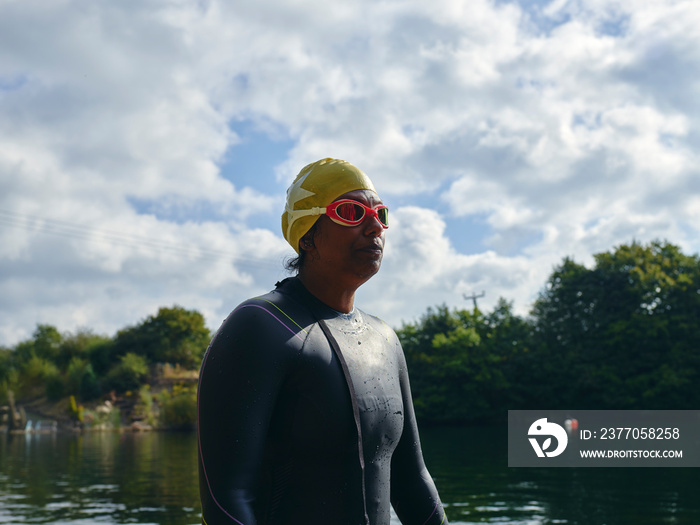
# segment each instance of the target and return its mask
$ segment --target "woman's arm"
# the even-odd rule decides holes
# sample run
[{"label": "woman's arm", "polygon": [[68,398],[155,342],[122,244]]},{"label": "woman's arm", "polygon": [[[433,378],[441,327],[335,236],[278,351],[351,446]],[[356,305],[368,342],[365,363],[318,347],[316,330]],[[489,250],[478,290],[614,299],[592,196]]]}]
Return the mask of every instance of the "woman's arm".
[{"label": "woman's arm", "polygon": [[207,525],[224,524],[256,525],[257,521],[252,509],[262,462],[271,415],[280,389],[294,352],[285,342],[291,338],[290,329],[268,309],[252,301],[238,307],[223,324],[210,344],[202,363],[198,392],[198,433],[200,492],[204,521]]},{"label": "woman's arm", "polygon": [[397,338],[396,342],[400,363],[400,376],[401,392],[404,409],[404,426],[402,436],[392,457],[391,474],[391,498],[392,504],[403,525],[446,525],[448,522],[435,485],[424,463],[410,389],[409,380],[404,353]]}]

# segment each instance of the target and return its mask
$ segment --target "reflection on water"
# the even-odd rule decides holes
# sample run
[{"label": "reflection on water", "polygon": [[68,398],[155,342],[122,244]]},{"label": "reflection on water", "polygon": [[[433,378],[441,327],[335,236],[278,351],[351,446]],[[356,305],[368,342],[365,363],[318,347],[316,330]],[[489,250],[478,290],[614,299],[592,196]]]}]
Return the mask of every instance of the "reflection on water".
[{"label": "reflection on water", "polygon": [[453,524],[494,523],[513,525],[556,524],[583,525],[618,525],[700,524],[700,499],[698,492],[700,469],[684,468],[507,468],[507,429],[499,427],[471,427],[467,428],[429,428],[422,431],[426,462],[438,486],[441,497],[446,504],[448,517]]},{"label": "reflection on water", "polygon": [[157,433],[139,434],[91,433],[83,435],[20,435],[0,437],[0,523],[58,523],[62,524],[125,523],[199,524],[199,508],[194,435]]},{"label": "reflection on water", "polygon": [[[541,469],[507,468],[507,437],[505,428],[468,427],[464,428],[426,428],[422,430],[422,441],[427,464],[436,481],[452,524],[496,523],[514,525],[617,525],[700,524],[700,499],[697,495],[700,469],[687,468],[585,469],[557,468]],[[94,523],[192,525],[200,522],[196,460],[196,436],[191,433],[156,433],[134,434],[96,433],[79,436],[57,435],[0,436],[0,523],[41,523],[85,525]]]}]

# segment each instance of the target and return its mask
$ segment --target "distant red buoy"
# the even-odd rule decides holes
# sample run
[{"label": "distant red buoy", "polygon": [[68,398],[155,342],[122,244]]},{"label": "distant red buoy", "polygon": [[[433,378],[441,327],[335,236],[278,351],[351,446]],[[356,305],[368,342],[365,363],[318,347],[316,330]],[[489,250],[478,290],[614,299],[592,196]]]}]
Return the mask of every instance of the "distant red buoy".
[{"label": "distant red buoy", "polygon": [[570,418],[565,420],[564,425],[567,431],[567,432],[572,433],[576,432],[578,428],[578,420],[574,418]]}]

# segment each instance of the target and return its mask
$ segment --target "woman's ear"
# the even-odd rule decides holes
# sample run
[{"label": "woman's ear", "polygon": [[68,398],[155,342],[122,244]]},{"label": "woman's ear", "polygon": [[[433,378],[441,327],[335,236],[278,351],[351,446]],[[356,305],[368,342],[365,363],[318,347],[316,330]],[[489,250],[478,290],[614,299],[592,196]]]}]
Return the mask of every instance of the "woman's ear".
[{"label": "woman's ear", "polygon": [[299,247],[305,251],[311,251],[315,246],[312,240],[302,240]]},{"label": "woman's ear", "polygon": [[316,231],[317,223],[315,223],[313,227],[302,236],[299,243],[300,250],[305,250],[303,251],[310,252],[315,248],[314,237]]}]

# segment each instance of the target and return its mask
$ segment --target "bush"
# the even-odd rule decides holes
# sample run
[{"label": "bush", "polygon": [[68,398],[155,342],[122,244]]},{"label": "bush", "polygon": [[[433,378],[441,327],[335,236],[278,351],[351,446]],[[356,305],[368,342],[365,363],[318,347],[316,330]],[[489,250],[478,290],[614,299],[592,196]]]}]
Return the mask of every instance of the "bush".
[{"label": "bush", "polygon": [[106,384],[108,389],[112,389],[118,392],[124,392],[132,390],[137,390],[148,376],[148,367],[145,357],[132,353],[128,353],[120,358],[120,363],[111,368],[106,379]]},{"label": "bush", "polygon": [[66,371],[66,386],[68,394],[72,394],[74,395],[78,393],[83,376],[86,372],[87,368],[89,365],[87,361],[78,357],[72,357]]},{"label": "bush", "polygon": [[191,386],[187,386],[180,384],[175,384],[171,393],[165,390],[159,394],[158,399],[160,406],[160,422],[162,426],[167,428],[185,430],[194,429],[196,425],[197,408],[196,385]]},{"label": "bush", "polygon": [[54,363],[44,358],[33,355],[24,365],[23,369],[20,374],[20,396],[24,395],[35,394],[37,389],[45,389],[45,383],[48,378],[52,378],[60,375],[58,368]]},{"label": "bush", "polygon": [[58,369],[54,363],[44,358],[32,356],[24,366],[23,371],[23,377],[30,383],[43,381],[45,378],[59,373]]},{"label": "bush", "polygon": [[151,393],[149,385],[142,385],[138,393],[138,400],[134,407],[134,410],[132,416],[135,419],[139,419],[148,425],[155,426],[156,420],[156,414],[154,408],[154,403],[153,394]]},{"label": "bush", "polygon": [[105,403],[100,405],[93,410],[84,410],[84,415],[82,420],[86,427],[103,430],[112,428],[116,429],[122,426],[121,412],[117,407],[112,405],[108,400]]},{"label": "bush", "polygon": [[[90,359],[93,353],[106,347],[112,341],[108,337],[94,334],[89,329],[81,329],[73,334],[65,334],[59,348],[58,354],[55,359],[56,364],[62,369],[65,370],[73,358]],[[104,368],[105,373],[109,367],[108,366]],[[96,364],[92,363],[94,369]]]},{"label": "bush", "polygon": [[10,374],[14,368],[13,361],[13,352],[9,349],[0,346],[0,383],[5,382],[9,379]]},{"label": "bush", "polygon": [[105,377],[112,366],[119,364],[119,359],[115,349],[114,341],[107,339],[102,340],[95,340],[86,351],[87,356],[94,370],[99,377]]},{"label": "bush", "polygon": [[65,388],[64,382],[60,374],[53,374],[45,378],[45,393],[47,398],[51,401],[57,401],[64,396]]},{"label": "bush", "polygon": [[11,368],[5,372],[4,379],[0,381],[0,405],[4,405],[9,403],[9,392],[16,390],[19,383],[19,371],[13,368]]},{"label": "bush", "polygon": [[101,393],[100,386],[91,364],[87,360],[77,357],[73,357],[70,362],[66,374],[66,383],[67,393],[73,395],[78,395],[81,400],[85,401],[97,398]]},{"label": "bush", "polygon": [[86,401],[98,398],[101,394],[101,388],[98,379],[91,366],[89,363],[81,379],[79,390],[79,395],[82,401]]},{"label": "bush", "polygon": [[82,423],[84,420],[84,413],[85,411],[83,406],[77,404],[75,397],[71,395],[70,398],[70,413],[73,418],[77,421]]}]

